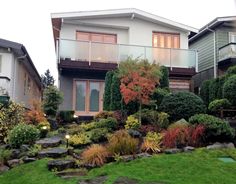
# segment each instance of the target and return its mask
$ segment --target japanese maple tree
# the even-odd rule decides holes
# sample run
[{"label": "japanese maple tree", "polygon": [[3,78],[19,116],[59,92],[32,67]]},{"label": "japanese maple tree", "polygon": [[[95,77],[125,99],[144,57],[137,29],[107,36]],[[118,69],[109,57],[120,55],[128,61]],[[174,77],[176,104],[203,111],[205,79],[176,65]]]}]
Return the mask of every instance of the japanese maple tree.
[{"label": "japanese maple tree", "polygon": [[146,60],[133,60],[129,58],[127,61],[121,62],[120,66],[119,67],[119,76],[121,81],[120,88],[121,93],[124,101],[127,104],[132,101],[135,101],[139,103],[139,120],[141,123],[141,108],[143,104],[149,104],[150,100],[150,97],[153,93],[156,87],[159,83],[159,79],[161,74],[160,71],[159,66],[155,64],[151,64]]}]

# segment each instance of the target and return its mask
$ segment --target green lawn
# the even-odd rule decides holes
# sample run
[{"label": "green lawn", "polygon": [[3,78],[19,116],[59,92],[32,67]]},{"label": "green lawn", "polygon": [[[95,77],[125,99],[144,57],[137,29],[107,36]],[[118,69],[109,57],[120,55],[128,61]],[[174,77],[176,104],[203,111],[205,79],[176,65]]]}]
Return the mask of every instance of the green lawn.
[{"label": "green lawn", "polygon": [[[150,158],[139,159],[128,163],[114,163],[108,164],[101,168],[91,170],[86,178],[92,178],[101,175],[108,175],[108,180],[105,184],[112,184],[115,179],[119,176],[125,176],[131,178],[138,179],[141,184],[152,182],[161,182],[169,184],[231,184],[236,183],[236,163],[225,163],[216,159],[220,156],[230,156],[236,159],[236,149],[232,150],[227,150],[209,151],[204,149],[200,149],[192,153],[184,153],[172,155],[167,155],[163,154],[154,156]],[[47,171],[46,164],[47,160],[41,160],[15,168],[1,176],[0,177],[0,183],[3,184],[59,184],[73,184],[78,183],[74,180],[64,180],[57,177],[51,172]]]}]

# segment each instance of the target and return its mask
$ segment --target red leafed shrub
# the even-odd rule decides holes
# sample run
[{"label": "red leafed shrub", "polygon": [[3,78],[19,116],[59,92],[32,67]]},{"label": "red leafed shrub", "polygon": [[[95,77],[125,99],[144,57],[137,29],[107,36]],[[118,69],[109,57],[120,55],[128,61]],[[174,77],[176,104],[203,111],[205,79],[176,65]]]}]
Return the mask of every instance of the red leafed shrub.
[{"label": "red leafed shrub", "polygon": [[124,124],[127,119],[127,116],[126,112],[119,110],[115,111],[114,110],[113,117],[114,118],[117,120],[118,124]]},{"label": "red leafed shrub", "polygon": [[166,131],[164,133],[163,143],[164,147],[168,148],[181,147],[189,145],[194,146],[198,146],[200,145],[204,135],[205,130],[204,126],[200,125],[196,125],[198,126],[180,127],[176,127],[169,129]]}]

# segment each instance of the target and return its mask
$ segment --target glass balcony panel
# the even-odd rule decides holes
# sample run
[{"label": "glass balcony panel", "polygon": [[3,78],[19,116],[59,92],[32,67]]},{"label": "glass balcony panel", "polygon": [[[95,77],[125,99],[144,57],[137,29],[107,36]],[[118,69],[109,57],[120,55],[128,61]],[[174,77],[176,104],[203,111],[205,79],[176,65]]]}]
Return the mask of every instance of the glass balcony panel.
[{"label": "glass balcony panel", "polygon": [[171,50],[171,67],[175,67],[188,68],[192,68],[196,66],[196,52],[194,51],[188,50],[172,49]]},{"label": "glass balcony panel", "polygon": [[89,42],[76,41],[72,40],[60,40],[60,48],[59,52],[60,54],[60,58],[66,59],[64,58],[70,58],[72,60],[78,60],[89,61],[89,46],[90,48]]},{"label": "glass balcony panel", "polygon": [[119,45],[119,60],[122,61],[126,60],[129,56],[130,57],[133,59],[145,59],[145,47],[140,46],[126,45]]},{"label": "glass balcony panel", "polygon": [[236,58],[236,43],[232,43],[220,49],[219,50],[219,61],[220,61],[230,58]]},{"label": "glass balcony panel", "polygon": [[97,43],[92,42],[91,45],[91,61],[100,62],[111,62],[116,63],[118,59],[118,45],[113,44]]}]

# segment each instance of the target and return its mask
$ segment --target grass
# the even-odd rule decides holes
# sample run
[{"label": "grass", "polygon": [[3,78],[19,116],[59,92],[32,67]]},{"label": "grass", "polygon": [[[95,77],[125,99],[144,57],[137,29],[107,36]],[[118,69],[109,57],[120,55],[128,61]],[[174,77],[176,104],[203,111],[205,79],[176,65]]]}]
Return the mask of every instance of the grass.
[{"label": "grass", "polygon": [[[139,180],[140,184],[144,184],[152,182],[162,182],[168,184],[210,184],[228,184],[235,183],[236,179],[235,170],[236,172],[236,163],[225,163],[217,159],[218,157],[229,156],[236,159],[236,149],[229,150],[231,149],[210,151],[205,149],[199,149],[191,153],[183,153],[171,155],[162,154],[160,155],[156,155],[150,158],[145,158],[126,163],[111,163],[99,168],[91,170],[85,178],[93,178],[100,175],[109,175],[106,184],[111,184],[120,176],[122,176]],[[42,184],[46,183],[55,184],[73,184],[77,183],[76,180],[64,180],[54,175],[54,173],[47,171],[46,164],[48,160],[40,160],[33,163],[23,165],[13,169],[10,171],[0,176],[0,183],[3,184]]]}]

